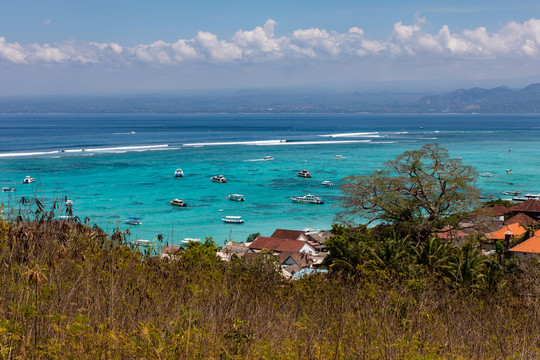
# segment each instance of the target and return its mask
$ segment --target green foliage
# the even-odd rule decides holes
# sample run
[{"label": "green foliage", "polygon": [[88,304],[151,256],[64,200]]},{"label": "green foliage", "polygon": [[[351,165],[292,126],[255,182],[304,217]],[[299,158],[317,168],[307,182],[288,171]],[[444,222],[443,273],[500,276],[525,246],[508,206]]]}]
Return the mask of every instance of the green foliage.
[{"label": "green foliage", "polygon": [[483,206],[485,207],[502,206],[510,208],[511,207],[517,205],[513,202],[508,200],[504,200],[500,198],[496,199],[483,202]]},{"label": "green foliage", "polygon": [[253,242],[259,235],[260,237],[260,233],[258,232],[254,233],[249,234],[247,238],[246,237],[246,242]]}]

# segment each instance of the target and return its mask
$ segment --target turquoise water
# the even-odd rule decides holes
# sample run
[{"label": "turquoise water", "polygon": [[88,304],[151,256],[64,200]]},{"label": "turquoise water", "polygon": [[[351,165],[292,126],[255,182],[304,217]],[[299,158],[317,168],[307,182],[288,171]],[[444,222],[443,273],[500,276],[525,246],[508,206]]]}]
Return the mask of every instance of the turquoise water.
[{"label": "turquoise water", "polygon": [[[220,244],[229,239],[243,241],[253,231],[269,237],[275,228],[303,229],[307,227],[326,230],[330,227],[339,208],[339,181],[347,175],[368,173],[382,167],[384,162],[407,150],[420,148],[423,144],[437,142],[448,149],[453,157],[461,157],[465,164],[475,166],[480,173],[491,172],[493,178],[479,177],[478,184],[484,194],[505,198],[501,191],[518,189],[526,193],[540,193],[539,173],[540,165],[540,118],[532,115],[182,115],[84,115],[1,115],[0,186],[16,186],[16,193],[0,193],[0,198],[7,210],[22,196],[42,198],[49,207],[53,200],[67,197],[73,201],[74,215],[90,220],[105,229],[130,229],[132,239],[153,239],[160,233],[168,243],[179,243],[181,239],[212,237]],[[288,198],[309,193],[319,196],[326,202],[322,205],[294,204]],[[246,221],[243,225],[225,224],[220,219],[227,215],[242,216]],[[141,217],[142,226],[131,226],[123,223],[128,216]],[[167,201],[180,197],[189,205],[185,208],[172,207]],[[212,183],[209,177],[222,173],[229,181],[225,184]],[[246,202],[235,202],[225,199],[231,193],[244,194]],[[298,178],[295,173],[306,168],[314,175],[311,179]],[[37,179],[33,185],[23,185],[21,181],[27,174]],[[185,178],[173,178],[175,168],[183,168]],[[325,180],[334,181],[334,188],[320,185]],[[259,161],[266,156],[272,156],[275,160]],[[343,159],[334,159],[335,154],[343,155]],[[512,169],[512,174],[505,174],[505,169]]]}]

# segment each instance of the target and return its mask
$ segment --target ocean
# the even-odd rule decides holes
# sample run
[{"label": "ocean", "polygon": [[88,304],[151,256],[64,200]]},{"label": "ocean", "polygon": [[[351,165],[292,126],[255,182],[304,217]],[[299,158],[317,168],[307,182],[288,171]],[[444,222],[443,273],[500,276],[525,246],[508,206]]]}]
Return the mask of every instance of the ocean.
[{"label": "ocean", "polygon": [[[189,115],[167,114],[0,114],[0,185],[15,187],[17,192],[0,194],[4,214],[8,214],[21,197],[39,198],[49,209],[55,200],[67,198],[73,201],[73,214],[109,231],[130,229],[130,239],[156,239],[160,234],[168,244],[178,244],[185,238],[212,238],[220,245],[229,240],[244,241],[249,234],[256,232],[268,237],[277,228],[296,229],[330,229],[339,208],[341,179],[349,175],[367,174],[383,167],[383,163],[408,150],[418,149],[425,143],[438,143],[449,150],[451,157],[462,157],[464,164],[476,167],[479,173],[491,173],[494,177],[479,177],[478,185],[484,195],[505,198],[503,191],[520,189],[524,193],[540,193],[540,115],[430,114],[201,114]],[[291,203],[289,196],[319,195],[326,203],[317,205]],[[226,224],[220,220],[226,216],[242,216],[245,224]],[[189,206],[184,208],[173,207],[167,202],[175,198],[183,199]],[[226,198],[233,193],[244,194],[246,202],[233,202]],[[210,176],[222,174],[229,180],[224,184],[212,183]],[[123,222],[127,217],[140,217],[141,225],[128,225]],[[296,174],[305,168],[313,174],[311,179],[298,178]],[[27,174],[37,179],[32,185],[21,183]],[[176,168],[183,168],[185,178],[173,178]],[[331,187],[322,185],[326,179],[336,184]],[[272,156],[273,160],[264,161],[265,156]]]}]

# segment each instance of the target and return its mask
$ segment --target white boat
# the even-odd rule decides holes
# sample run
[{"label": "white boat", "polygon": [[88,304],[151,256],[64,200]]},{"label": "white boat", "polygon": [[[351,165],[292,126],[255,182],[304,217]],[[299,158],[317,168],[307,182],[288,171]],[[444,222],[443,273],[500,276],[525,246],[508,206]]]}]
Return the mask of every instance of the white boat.
[{"label": "white boat", "polygon": [[230,194],[228,197],[229,200],[234,201],[241,202],[245,201],[245,199],[243,195],[239,194]]},{"label": "white boat", "polygon": [[334,155],[334,158],[337,159],[341,159],[344,157],[341,155]]},{"label": "white boat", "polygon": [[73,206],[73,200],[68,199],[65,201],[65,205],[69,207]]},{"label": "white boat", "polygon": [[133,225],[140,225],[143,223],[141,222],[139,217],[128,217],[125,221],[126,224]]},{"label": "white boat", "polygon": [[176,169],[174,173],[174,177],[184,177],[184,174],[182,169],[181,168],[177,168],[179,169]]},{"label": "white boat", "polygon": [[199,242],[202,240],[199,238],[183,238],[185,239],[181,240],[182,243],[187,244],[190,242]]},{"label": "white boat", "polygon": [[24,184],[29,184],[35,182],[35,179],[31,177],[28,174],[23,181]]},{"label": "white boat", "polygon": [[495,176],[491,173],[483,173],[479,175],[482,177],[491,177]]},{"label": "white boat", "polygon": [[321,181],[321,185],[328,186],[334,186],[334,183],[332,181],[326,180],[322,182]]},{"label": "white boat", "polygon": [[502,192],[502,194],[507,195],[515,196],[519,196],[522,192],[521,190],[513,190],[511,191],[506,191]]},{"label": "white boat", "polygon": [[540,201],[540,194],[527,194],[523,197],[514,197],[513,196],[512,201],[519,201],[521,202],[529,200],[535,200]]},{"label": "white boat", "polygon": [[244,223],[244,221],[241,216],[227,216],[224,218],[222,218],[222,222],[223,221],[226,223],[240,224]]},{"label": "white boat", "polygon": [[138,246],[149,247],[151,244],[150,240],[138,239],[139,240],[131,241],[131,244]]},{"label": "white boat", "polygon": [[15,192],[15,188],[9,187],[2,187],[2,190],[0,191],[5,192]]},{"label": "white boat", "polygon": [[216,176],[212,176],[211,179],[214,182],[221,183],[225,183],[227,182],[226,178],[222,175],[214,175]]},{"label": "white boat", "polygon": [[318,204],[321,204],[325,203],[321,200],[321,198],[311,194],[309,194],[304,196],[290,197],[290,198],[293,202],[298,203]]},{"label": "white boat", "polygon": [[177,198],[169,202],[170,204],[174,206],[181,207],[187,207],[187,204],[182,200]]},{"label": "white boat", "polygon": [[306,178],[310,178],[312,177],[310,172],[307,170],[303,170],[297,173],[299,174],[296,174],[300,177]]},{"label": "white boat", "polygon": [[507,174],[512,174],[512,170],[510,169],[506,169],[505,172]]},{"label": "white boat", "polygon": [[267,161],[273,160],[275,159],[271,156],[265,156],[264,160]]}]

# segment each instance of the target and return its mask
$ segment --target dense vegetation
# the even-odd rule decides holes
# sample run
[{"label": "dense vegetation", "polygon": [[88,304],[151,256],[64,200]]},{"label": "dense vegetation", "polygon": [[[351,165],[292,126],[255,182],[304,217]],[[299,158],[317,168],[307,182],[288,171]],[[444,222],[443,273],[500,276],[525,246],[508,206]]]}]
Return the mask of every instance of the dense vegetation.
[{"label": "dense vegetation", "polygon": [[[330,252],[324,264],[329,270],[329,274],[316,274],[294,281],[283,279],[271,255],[223,262],[215,256],[217,248],[210,238],[203,243],[191,243],[177,259],[158,259],[150,251],[140,252],[129,245],[122,233],[107,234],[72,221],[51,220],[54,216],[37,200],[32,222],[20,214],[11,221],[0,221],[0,359],[183,359],[505,359],[540,359],[540,264],[537,258],[518,262],[505,257],[501,245],[493,257],[482,255],[478,249],[478,236],[473,236],[461,247],[439,240],[430,232],[456,223],[462,217],[441,203],[435,191],[443,191],[450,204],[461,201],[463,194],[474,194],[474,189],[459,190],[472,179],[472,172],[447,157],[446,150],[427,145],[418,152],[408,152],[387,165],[405,168],[411,179],[384,182],[381,176],[396,177],[395,173],[377,173],[375,186],[401,186],[401,198],[384,194],[355,202],[350,198],[356,183],[367,189],[365,178],[352,178],[346,194],[351,202],[350,214],[355,214],[358,207],[369,206],[374,217],[384,222],[374,228],[334,225],[332,238],[325,243]],[[424,175],[427,168],[452,170],[458,172],[441,172],[436,181]],[[460,203],[450,207],[461,211],[469,207]],[[455,181],[461,182],[454,192]]]},{"label": "dense vegetation", "polygon": [[[446,281],[438,261],[420,261],[422,250],[409,267],[405,261],[392,262],[395,255],[385,257],[384,247],[401,246],[388,240],[376,256],[354,263],[354,272],[333,272],[327,276],[317,275],[294,281],[283,280],[278,274],[272,262],[264,260],[249,262],[239,259],[226,263],[215,258],[215,247],[211,241],[191,246],[179,261],[160,260],[132,250],[124,243],[122,235],[117,233],[109,237],[99,231],[55,221],[36,221],[23,223],[0,223],[0,358],[12,359],[35,358],[119,358],[235,358],[302,359],[319,358],[409,359],[430,358],[538,358],[540,354],[540,285],[538,281],[540,269],[536,263],[522,263],[519,272],[501,275],[495,288],[475,277],[465,277],[459,281]],[[342,229],[338,238],[361,236]]]}]

